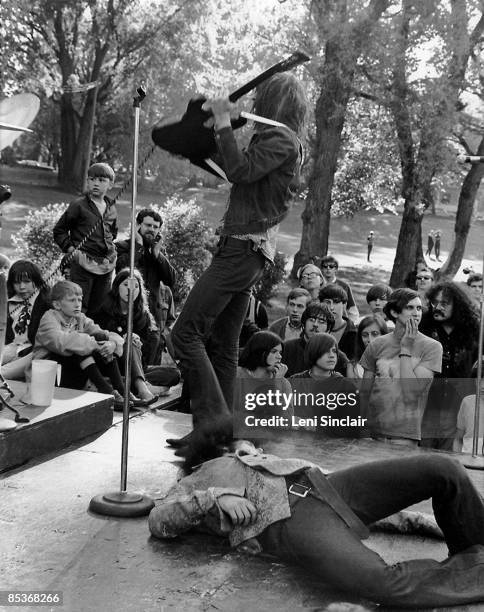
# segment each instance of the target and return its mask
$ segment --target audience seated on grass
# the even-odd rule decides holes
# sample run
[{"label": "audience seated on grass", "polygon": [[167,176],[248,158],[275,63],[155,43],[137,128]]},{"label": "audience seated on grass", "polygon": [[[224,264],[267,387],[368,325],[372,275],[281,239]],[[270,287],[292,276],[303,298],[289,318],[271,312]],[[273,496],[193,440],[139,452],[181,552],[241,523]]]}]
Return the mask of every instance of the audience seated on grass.
[{"label": "audience seated on grass", "polygon": [[304,311],[311,298],[310,294],[306,289],[299,287],[291,290],[287,296],[286,307],[286,316],[274,321],[268,329],[277,334],[283,341],[295,338],[299,338],[301,331],[301,318]]},{"label": "audience seated on grass", "polygon": [[88,380],[102,393],[113,395],[115,402],[115,408],[123,408],[124,385],[115,356],[123,355],[123,338],[118,334],[104,330],[81,311],[82,303],[82,290],[77,284],[69,281],[58,281],[51,290],[52,308],[46,311],[40,322],[33,351],[33,359],[48,359],[56,361],[62,365],[61,386],[74,389],[83,389]]},{"label": "audience seated on grass", "polygon": [[[173,377],[173,372],[176,368],[164,368],[160,366],[146,366],[147,357],[156,351],[156,345],[159,341],[159,335],[157,326],[148,306],[147,296],[142,276],[135,268],[134,273],[133,313],[133,328],[131,360],[131,390],[137,397],[132,398],[135,404],[150,405],[159,398],[148,381],[148,372],[156,373],[158,382],[164,373],[166,379],[162,382],[170,383],[174,380],[179,381],[179,374]],[[94,313],[93,318],[103,329],[126,336],[128,319],[128,293],[130,270],[126,268],[119,272],[114,279],[112,287],[106,298],[98,311]],[[126,351],[124,347],[122,356],[117,358],[120,370],[124,374]],[[166,384],[161,390],[166,393],[169,389],[170,385]]]},{"label": "audience seated on grass", "polygon": [[13,263],[8,273],[7,280],[8,304],[5,345],[1,360],[2,366],[2,374],[5,378],[15,380],[23,380],[25,376],[25,370],[29,368],[32,358],[32,350],[35,337],[40,320],[46,310],[50,309],[48,288],[37,265],[28,260],[23,259]]},{"label": "audience seated on grass", "polygon": [[352,381],[344,377],[335,370],[338,358],[338,349],[336,341],[332,335],[325,333],[316,333],[309,338],[305,348],[305,361],[308,367],[305,371],[290,376],[290,383],[296,398],[294,402],[295,422],[303,428],[312,430],[324,436],[351,437],[358,437],[361,427],[364,423],[360,420],[359,399],[356,386]]},{"label": "audience seated on grass", "polygon": [[[334,324],[334,316],[326,305],[322,304],[318,301],[312,301],[308,305],[301,318],[301,332],[299,338],[287,340],[283,343],[283,349],[282,358],[283,362],[287,367],[286,377],[289,377],[308,368],[305,360],[305,348],[309,338],[315,334],[325,332],[330,333]],[[345,377],[347,375],[349,364],[348,359],[342,351],[338,350],[338,358],[335,370]]]}]

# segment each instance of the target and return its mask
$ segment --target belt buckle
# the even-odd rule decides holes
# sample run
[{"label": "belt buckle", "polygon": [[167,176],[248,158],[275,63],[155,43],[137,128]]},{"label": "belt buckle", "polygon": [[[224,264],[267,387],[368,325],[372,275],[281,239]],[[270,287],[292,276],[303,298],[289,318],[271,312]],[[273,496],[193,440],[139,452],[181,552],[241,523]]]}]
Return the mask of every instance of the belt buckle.
[{"label": "belt buckle", "polygon": [[[307,496],[311,490],[311,488],[299,483],[294,483],[289,486],[288,492],[299,497],[303,498],[307,497]],[[303,490],[301,492],[296,489],[293,488],[295,487]]]}]

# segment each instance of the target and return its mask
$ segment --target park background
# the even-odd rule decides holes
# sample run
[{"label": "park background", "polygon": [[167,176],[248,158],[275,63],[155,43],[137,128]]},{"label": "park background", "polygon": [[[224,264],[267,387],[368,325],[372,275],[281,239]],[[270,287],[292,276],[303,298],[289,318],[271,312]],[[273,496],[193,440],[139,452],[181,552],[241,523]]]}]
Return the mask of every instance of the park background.
[{"label": "park background", "polygon": [[[194,202],[201,206],[192,215],[199,243],[192,256],[183,253],[192,274],[184,284],[193,282],[209,260],[213,230],[221,219],[229,187],[189,163],[152,148],[151,129],[161,118],[180,117],[192,95],[234,89],[296,49],[303,49],[312,59],[295,71],[306,87],[310,109],[301,191],[289,216],[280,227],[278,249],[284,253],[287,277],[272,301],[274,318],[282,308],[281,300],[301,264],[330,252],[340,260],[342,275],[353,284],[361,305],[369,285],[380,280],[399,287],[423,250],[429,229],[441,229],[443,262],[428,261],[442,276],[464,280],[462,269],[470,265],[479,270],[482,253],[483,194],[480,187],[484,164],[457,164],[457,154],[483,154],[482,118],[483,72],[480,64],[484,25],[482,2],[472,0],[451,2],[398,0],[248,0],[242,4],[227,0],[187,1],[109,0],[5,1],[0,8],[1,49],[5,59],[2,98],[29,91],[40,97],[40,112],[31,126],[35,134],[25,135],[1,153],[0,179],[12,185],[13,198],[2,207],[3,225],[0,247],[7,255],[35,257],[36,237],[25,229],[43,224],[44,218],[28,216],[51,203],[50,224],[55,213],[82,191],[89,162],[109,161],[117,172],[117,189],[131,177],[133,126],[132,98],[138,84],[145,83],[148,94],[141,107],[140,160],[148,159],[139,173],[138,209],[146,205],[164,206],[167,213],[187,200],[186,217]],[[129,190],[118,201],[121,230],[127,230],[129,221]],[[366,263],[366,237],[371,229],[376,233],[371,266]],[[54,246],[48,262],[53,266],[60,255]],[[250,109],[251,95],[242,99],[240,107]],[[247,141],[247,129],[238,131],[241,141]]]}]

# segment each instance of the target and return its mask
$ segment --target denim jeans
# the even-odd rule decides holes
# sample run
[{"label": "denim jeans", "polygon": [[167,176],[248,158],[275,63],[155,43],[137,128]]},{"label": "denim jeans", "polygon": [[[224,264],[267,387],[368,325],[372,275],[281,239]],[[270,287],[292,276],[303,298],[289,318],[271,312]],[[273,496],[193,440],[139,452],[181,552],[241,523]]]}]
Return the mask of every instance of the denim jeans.
[{"label": "denim jeans", "polygon": [[184,381],[188,386],[194,428],[208,426],[219,417],[228,417],[231,413],[238,356],[238,338],[247,311],[251,288],[260,278],[264,269],[265,259],[261,253],[252,249],[252,242],[223,237],[210,265],[193,287],[172,330],[172,338],[176,357],[179,361]]},{"label": "denim jeans", "polygon": [[427,559],[412,560],[388,566],[379,555],[364,545],[355,533],[330,506],[309,495],[305,498],[295,498],[289,493],[292,517],[269,526],[258,538],[265,551],[301,565],[317,575],[324,581],[343,590],[384,604],[405,607],[449,606],[484,600],[484,503],[462,466],[454,460],[444,456],[433,455],[374,462],[332,473],[328,478],[335,489],[363,523],[367,525],[425,499],[431,498],[436,520],[443,532],[451,555],[443,562]]}]

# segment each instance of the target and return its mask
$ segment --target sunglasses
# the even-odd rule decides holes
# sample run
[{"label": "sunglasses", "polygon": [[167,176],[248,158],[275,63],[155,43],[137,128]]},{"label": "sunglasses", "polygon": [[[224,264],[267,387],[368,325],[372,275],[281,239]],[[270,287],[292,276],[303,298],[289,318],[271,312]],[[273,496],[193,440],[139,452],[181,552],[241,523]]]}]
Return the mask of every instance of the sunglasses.
[{"label": "sunglasses", "polygon": [[335,264],[324,264],[323,263],[322,268],[331,269],[337,268]]},{"label": "sunglasses", "polygon": [[418,276],[417,275],[416,280],[433,280],[433,277],[429,276]]}]

